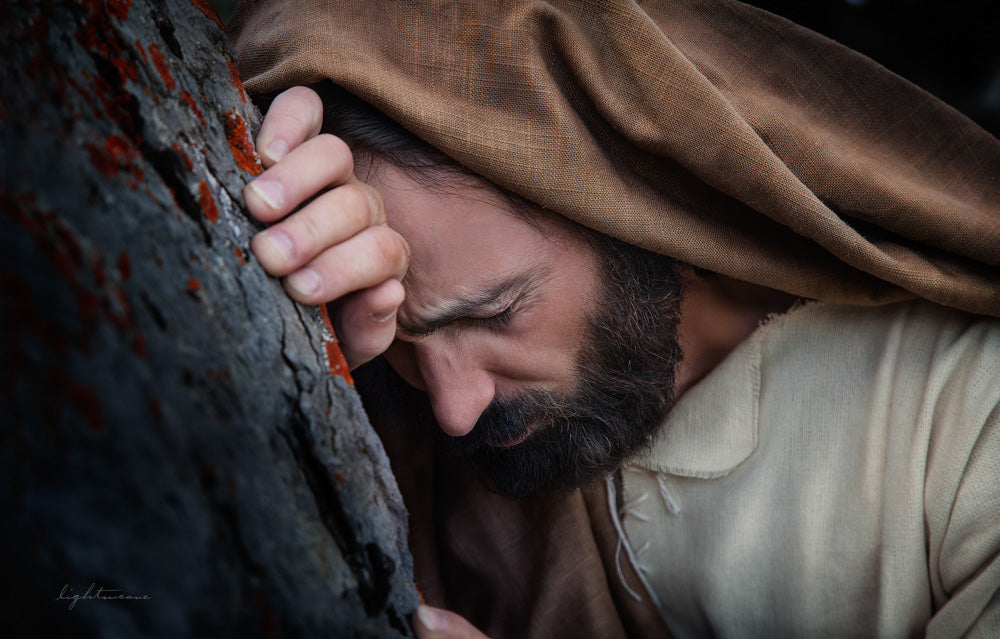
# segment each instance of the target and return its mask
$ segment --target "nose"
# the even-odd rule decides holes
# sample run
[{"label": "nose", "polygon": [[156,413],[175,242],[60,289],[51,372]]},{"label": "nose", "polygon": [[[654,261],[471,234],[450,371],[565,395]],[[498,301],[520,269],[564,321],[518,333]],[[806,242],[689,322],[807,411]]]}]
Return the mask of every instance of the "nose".
[{"label": "nose", "polygon": [[434,413],[439,425],[446,434],[457,437],[465,435],[473,429],[482,413],[494,398],[495,388],[491,374],[472,359],[464,355],[459,348],[457,352],[427,344],[418,344],[413,346],[413,355],[424,389],[429,395]]}]

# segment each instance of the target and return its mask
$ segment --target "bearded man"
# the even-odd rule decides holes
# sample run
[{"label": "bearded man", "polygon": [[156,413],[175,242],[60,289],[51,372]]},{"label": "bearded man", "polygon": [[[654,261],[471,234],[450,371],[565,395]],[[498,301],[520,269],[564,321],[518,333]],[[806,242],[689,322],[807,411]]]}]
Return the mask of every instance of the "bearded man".
[{"label": "bearded man", "polygon": [[246,85],[268,111],[256,142],[268,168],[244,192],[250,213],[273,225],[253,239],[254,255],[303,304],[331,303],[345,356],[355,370],[367,407],[385,442],[408,507],[417,582],[427,601],[414,626],[419,637],[493,637],[830,636],[995,636],[1000,626],[1000,148],[1000,142],[950,108],[858,54],[780,18],[730,0],[675,0],[642,5],[620,2],[418,3],[266,0],[242,4],[232,24]]}]

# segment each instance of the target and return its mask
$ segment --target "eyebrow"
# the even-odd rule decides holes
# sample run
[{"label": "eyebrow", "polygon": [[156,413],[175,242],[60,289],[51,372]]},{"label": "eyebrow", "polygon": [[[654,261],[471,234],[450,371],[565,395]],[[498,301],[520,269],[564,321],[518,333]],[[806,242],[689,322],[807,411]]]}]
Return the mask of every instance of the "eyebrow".
[{"label": "eyebrow", "polygon": [[493,311],[493,307],[498,299],[513,292],[523,296],[525,291],[536,286],[542,275],[542,269],[536,266],[524,272],[496,283],[480,293],[453,300],[442,310],[423,318],[412,321],[397,320],[397,329],[409,336],[416,337],[424,337],[460,321],[480,316]]}]

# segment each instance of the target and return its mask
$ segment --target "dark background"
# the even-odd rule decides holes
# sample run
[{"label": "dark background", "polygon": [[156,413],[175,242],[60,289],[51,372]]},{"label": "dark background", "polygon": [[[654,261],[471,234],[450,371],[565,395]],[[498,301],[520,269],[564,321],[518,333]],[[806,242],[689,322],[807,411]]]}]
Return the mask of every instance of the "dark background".
[{"label": "dark background", "polygon": [[[996,136],[1000,135],[1000,0],[754,0],[749,3],[783,16],[830,37],[865,54],[944,100],[967,115]],[[227,22],[238,0],[210,0]]]},{"label": "dark background", "polygon": [[863,53],[957,108],[996,136],[1000,136],[1000,0],[756,0],[749,3],[790,19]]}]

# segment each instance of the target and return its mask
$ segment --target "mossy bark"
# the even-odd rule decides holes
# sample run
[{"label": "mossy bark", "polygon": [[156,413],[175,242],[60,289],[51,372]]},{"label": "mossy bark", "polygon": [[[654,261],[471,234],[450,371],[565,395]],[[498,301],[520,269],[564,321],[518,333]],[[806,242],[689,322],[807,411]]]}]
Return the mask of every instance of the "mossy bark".
[{"label": "mossy bark", "polygon": [[325,319],[316,309],[293,304],[247,251],[255,226],[241,208],[241,189],[260,169],[250,138],[259,116],[242,91],[224,28],[204,0],[116,0],[73,2],[30,0],[3,4],[0,124],[3,146],[0,191],[0,330],[5,365],[0,374],[0,502],[4,595],[0,600],[0,624],[5,636],[187,637],[192,636],[410,637],[408,618],[417,603],[406,539],[406,514],[382,447],[368,423]]}]

